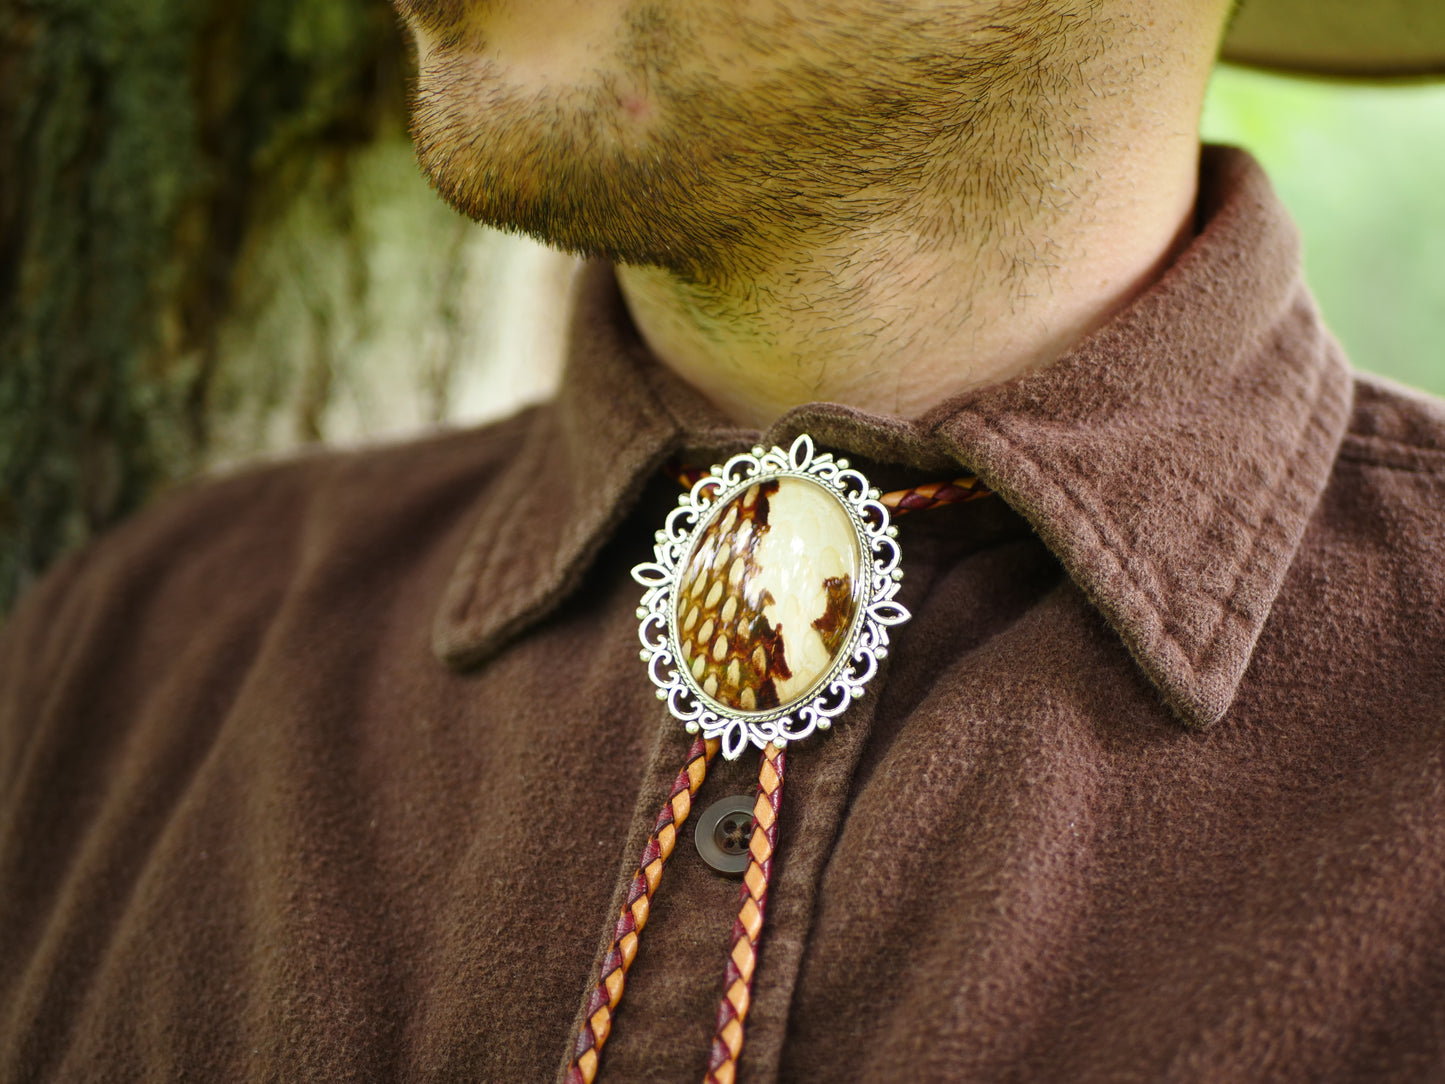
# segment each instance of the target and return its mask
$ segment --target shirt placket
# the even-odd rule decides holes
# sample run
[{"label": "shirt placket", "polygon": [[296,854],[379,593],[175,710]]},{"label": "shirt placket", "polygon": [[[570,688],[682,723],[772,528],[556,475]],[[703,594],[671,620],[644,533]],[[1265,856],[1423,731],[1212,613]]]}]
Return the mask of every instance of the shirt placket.
[{"label": "shirt placket", "polygon": [[[702,1081],[705,1072],[733,924],[738,910],[739,880],[711,870],[698,853],[693,837],[697,815],[713,802],[730,795],[752,795],[757,787],[758,755],[752,751],[730,765],[716,757],[705,781],[691,801],[692,812],[660,883],[600,1063],[597,1081]],[[853,704],[832,730],[789,747],[788,788],[782,804],[765,928],[747,1021],[747,1038],[737,1077],[744,1084],[777,1080],[794,993],[808,947],[821,886],[887,686],[887,663],[867,695]],[[608,911],[597,919],[600,937],[574,1021],[580,1029],[615,920],[625,903],[642,851],[692,742],[678,722],[659,709],[657,732],[639,790]],[[904,597],[921,595],[933,570],[918,562],[904,581]],[[565,1079],[570,1046],[556,1078]]]}]

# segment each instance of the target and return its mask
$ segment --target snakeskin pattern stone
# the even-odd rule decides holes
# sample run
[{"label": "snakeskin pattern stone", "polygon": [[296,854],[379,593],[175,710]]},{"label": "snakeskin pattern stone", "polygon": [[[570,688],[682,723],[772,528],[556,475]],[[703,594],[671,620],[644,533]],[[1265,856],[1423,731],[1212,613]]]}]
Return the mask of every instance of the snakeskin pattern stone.
[{"label": "snakeskin pattern stone", "polygon": [[680,576],[675,615],[683,664],[704,694],[723,707],[744,712],[764,711],[804,700],[830,671],[851,634],[859,610],[860,548],[854,523],[834,494],[806,478],[784,477],[761,481],[726,503],[700,533]]}]

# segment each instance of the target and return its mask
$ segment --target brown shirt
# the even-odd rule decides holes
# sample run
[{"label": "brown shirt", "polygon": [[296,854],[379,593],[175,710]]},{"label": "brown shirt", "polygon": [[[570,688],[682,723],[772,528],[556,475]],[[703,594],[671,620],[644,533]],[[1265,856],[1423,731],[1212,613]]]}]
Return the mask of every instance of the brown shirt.
[{"label": "brown shirt", "polygon": [[[1296,236],[1255,165],[1236,151],[1205,154],[1198,240],[1145,297],[1053,366],[902,422],[827,404],[797,408],[762,436],[770,444],[804,431],[890,486],[974,468],[1002,498],[918,515],[901,523],[910,623],[896,629],[888,669],[834,729],[792,748],[774,882],[741,1075],[742,1081],[1363,1080],[1445,1078],[1445,409],[1351,375],[1300,281]],[[662,710],[637,658],[635,564],[677,493],[657,467],[675,453],[704,465],[759,438],[730,428],[643,354],[605,270],[588,279],[565,385],[556,401],[495,426],[400,447],[316,456],[190,488],[65,563],[27,597],[0,641],[0,1079],[553,1080],[560,1072],[621,892],[690,739]],[[667,869],[603,1064],[603,1081],[696,1081],[703,1074],[738,886],[710,870],[686,840]],[[697,804],[752,789],[754,758],[712,771]]]}]

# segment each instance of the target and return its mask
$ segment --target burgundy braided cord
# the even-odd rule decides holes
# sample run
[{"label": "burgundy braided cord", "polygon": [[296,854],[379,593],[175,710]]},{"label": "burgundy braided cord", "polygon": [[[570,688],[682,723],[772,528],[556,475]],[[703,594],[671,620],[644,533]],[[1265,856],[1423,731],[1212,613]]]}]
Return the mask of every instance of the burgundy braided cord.
[{"label": "burgundy braided cord", "polygon": [[945,482],[926,483],[907,489],[890,492],[882,495],[879,502],[889,509],[893,519],[909,513],[950,504],[965,503],[992,495],[992,491],[975,476],[968,475]]},{"label": "burgundy braided cord", "polygon": [[691,745],[685,765],[676,778],[643,851],[610,943],[599,970],[599,978],[588,1002],[586,1017],[577,1037],[565,1081],[569,1084],[592,1084],[597,1074],[599,1056],[607,1039],[625,987],[625,976],[635,957],[640,936],[648,917],[651,900],[659,885],[663,869],[674,848],[678,832],[691,811],[691,800],[704,780],[708,765],[720,748],[720,740],[699,738]]},{"label": "burgundy braided cord", "polygon": [[785,761],[785,751],[770,743],[764,749],[761,760],[749,862],[740,893],[740,910],[733,929],[732,944],[725,973],[724,994],[719,1004],[708,1069],[703,1084],[733,1084],[744,1041],[744,1031],[762,934],[773,857],[776,846]]}]

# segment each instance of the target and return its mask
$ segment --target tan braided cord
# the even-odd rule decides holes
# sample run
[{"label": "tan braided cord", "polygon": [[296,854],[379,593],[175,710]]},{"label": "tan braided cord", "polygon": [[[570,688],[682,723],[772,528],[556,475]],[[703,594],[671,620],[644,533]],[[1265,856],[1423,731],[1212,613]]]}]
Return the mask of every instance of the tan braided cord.
[{"label": "tan braided cord", "polygon": [[690,814],[692,799],[703,782],[707,768],[720,746],[720,740],[697,738],[688,752],[686,763],[677,776],[645,846],[610,943],[599,970],[599,977],[590,997],[565,1080],[567,1084],[591,1084],[596,1078],[600,1054],[606,1041],[625,988],[625,976],[636,955],[640,935],[646,923],[652,899],[657,890],[665,864],[673,852],[679,830]]},{"label": "tan braided cord", "polygon": [[754,822],[749,851],[749,861],[740,895],[740,911],[734,926],[724,982],[724,994],[719,1004],[714,1037],[704,1084],[733,1084],[744,1042],[744,1028],[750,1004],[752,980],[757,966],[773,858],[777,840],[785,761],[785,751],[770,743],[764,749],[760,765],[758,790],[754,808]]}]

